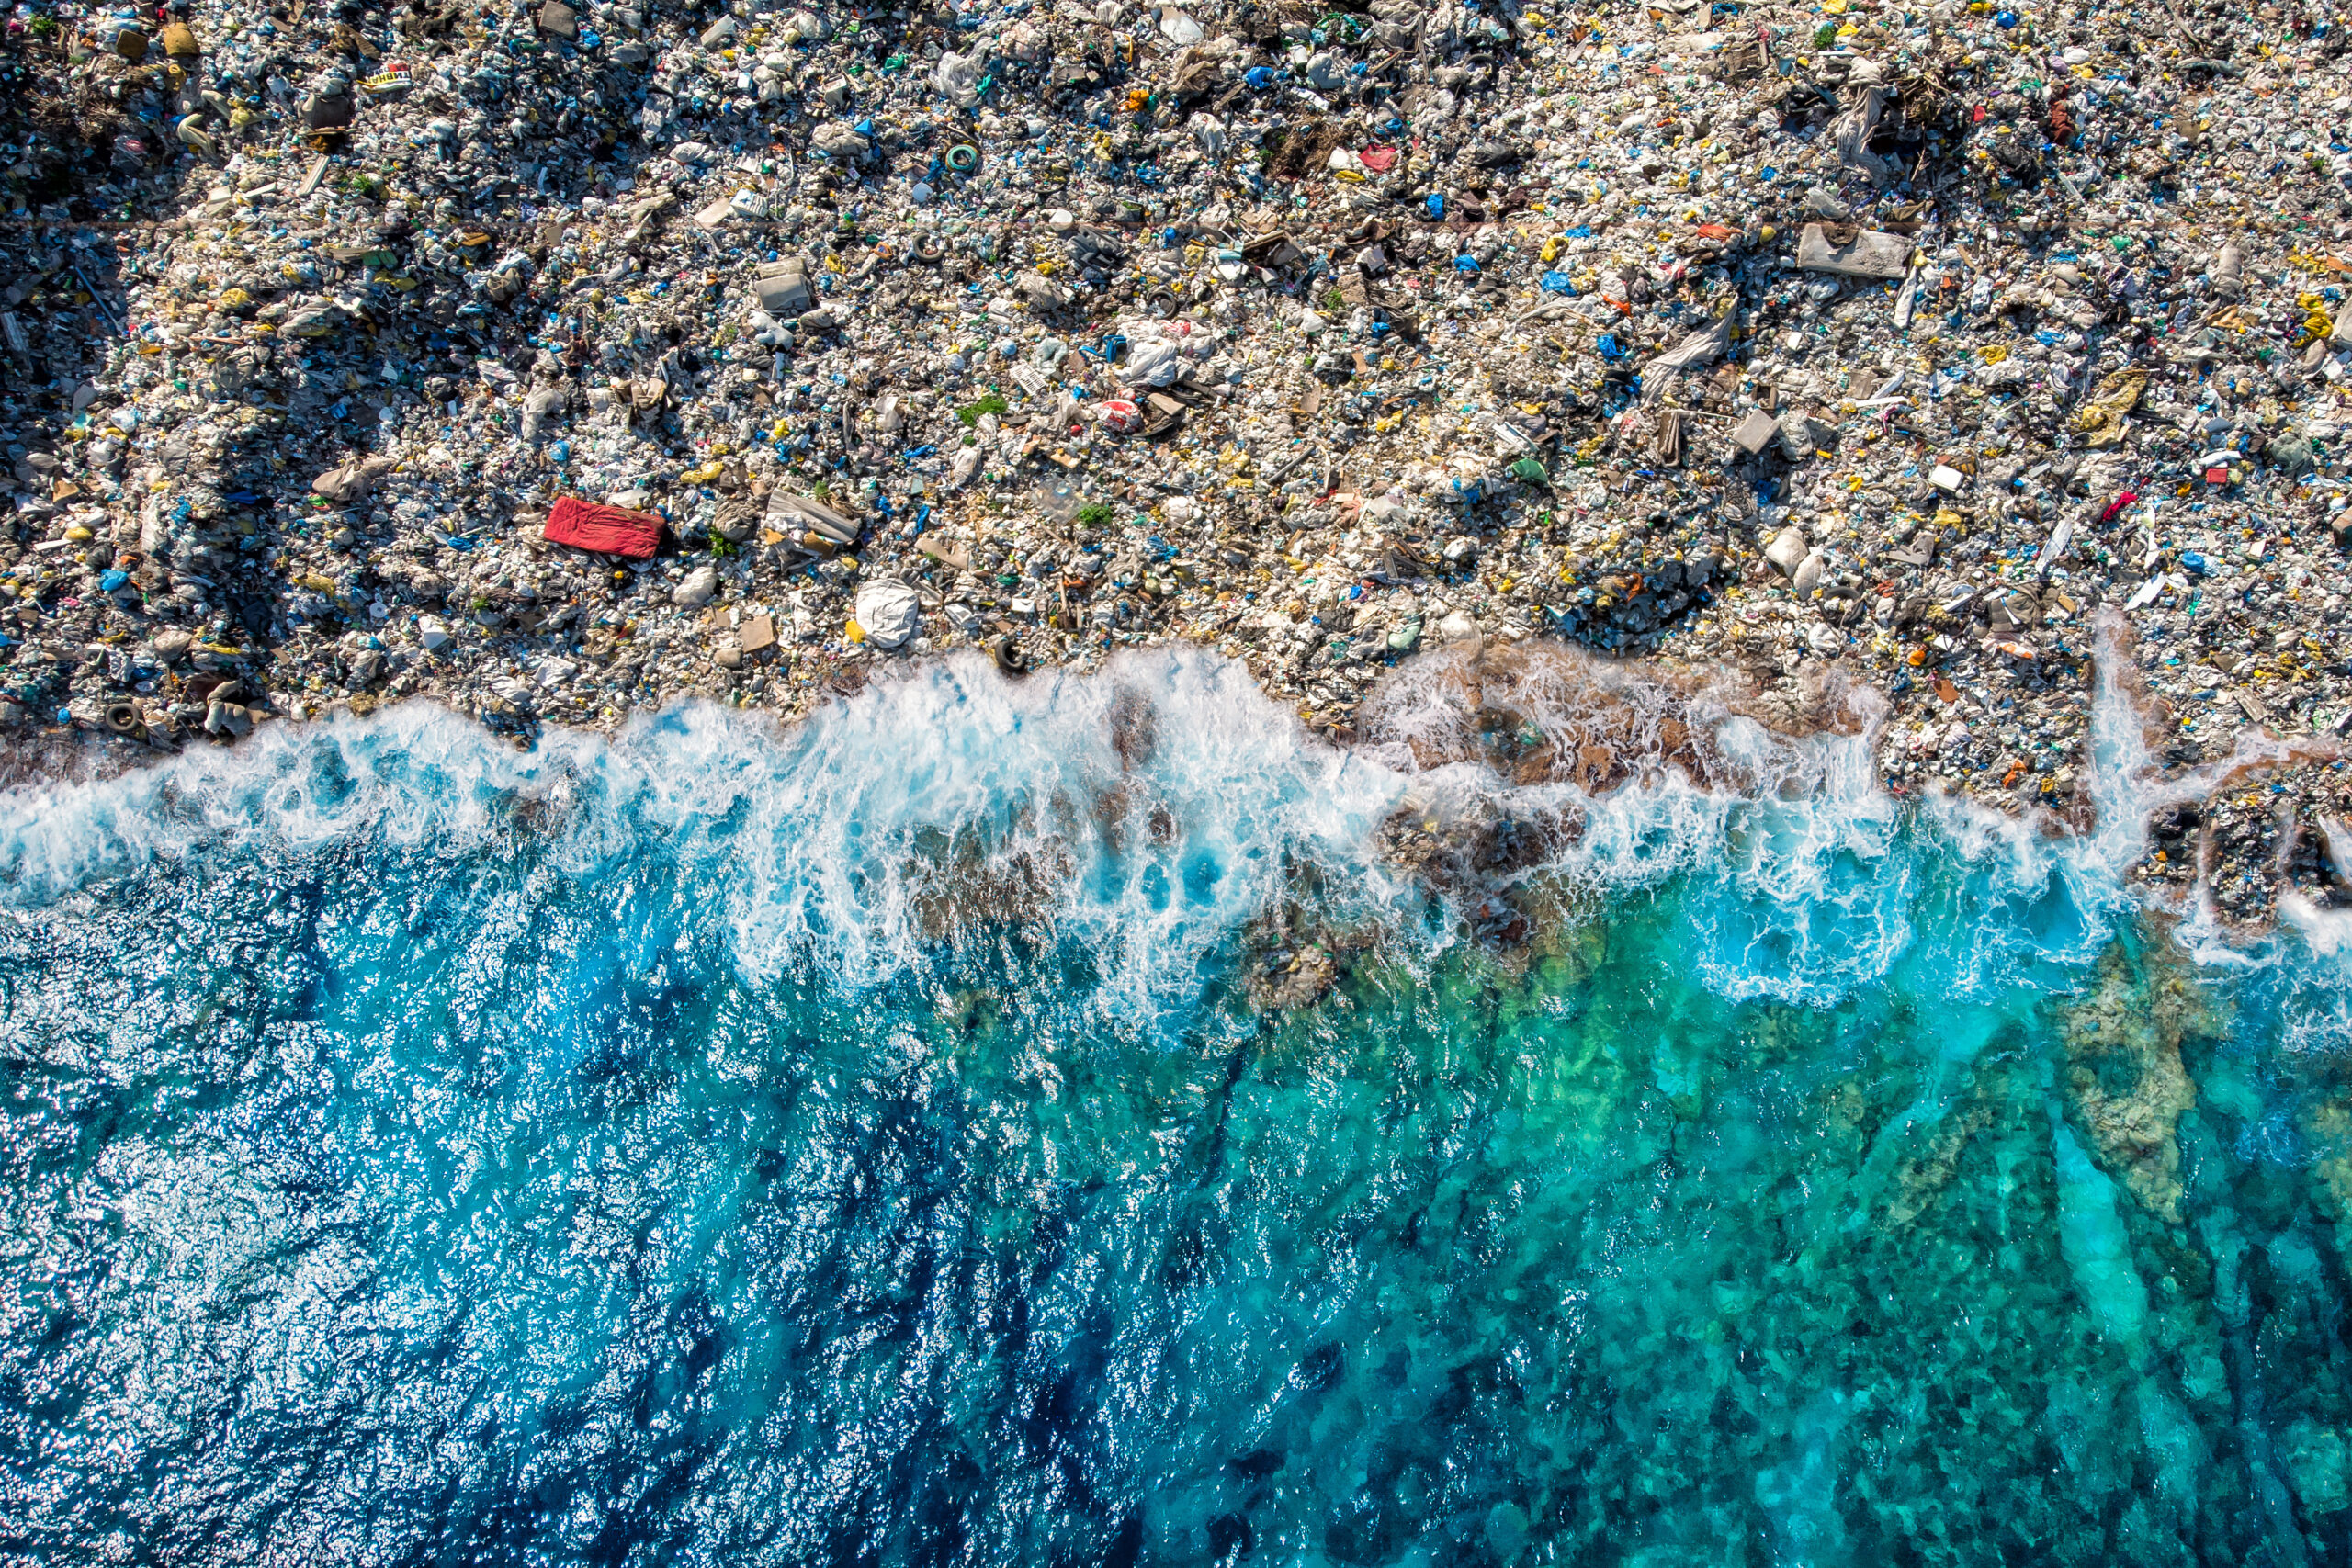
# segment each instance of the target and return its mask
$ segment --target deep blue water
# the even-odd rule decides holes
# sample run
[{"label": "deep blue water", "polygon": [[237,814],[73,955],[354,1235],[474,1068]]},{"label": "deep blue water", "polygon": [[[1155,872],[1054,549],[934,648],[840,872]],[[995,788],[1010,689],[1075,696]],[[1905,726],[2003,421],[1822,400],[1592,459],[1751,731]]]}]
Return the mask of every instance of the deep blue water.
[{"label": "deep blue water", "polygon": [[1010,688],[974,664],[931,668],[781,736],[716,708],[676,712],[610,745],[561,738],[526,756],[425,709],[273,732],[124,779],[17,796],[0,809],[0,1153],[9,1198],[0,1317],[0,1557],[39,1563],[2308,1563],[2352,1562],[2352,1361],[2340,1220],[2352,1194],[2352,1027],[2344,963],[2298,938],[2237,953],[2135,910],[2116,879],[2129,834],[2068,841],[1875,795],[1858,742],[1797,748],[1808,784],[1747,804],[1663,783],[1578,804],[1583,826],[1520,879],[1534,920],[1507,940],[1378,846],[1396,824],[1558,805],[1452,768],[1318,749],[1227,665],[1192,656]]}]

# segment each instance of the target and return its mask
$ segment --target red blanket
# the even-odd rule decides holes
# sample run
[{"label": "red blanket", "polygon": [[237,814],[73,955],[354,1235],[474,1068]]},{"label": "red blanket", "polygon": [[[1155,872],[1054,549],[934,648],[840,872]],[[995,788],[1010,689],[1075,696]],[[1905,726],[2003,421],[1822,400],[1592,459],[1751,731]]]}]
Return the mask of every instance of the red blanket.
[{"label": "red blanket", "polygon": [[587,550],[642,559],[655,556],[663,520],[651,514],[587,502],[567,495],[555,501],[542,531],[548,542]]}]

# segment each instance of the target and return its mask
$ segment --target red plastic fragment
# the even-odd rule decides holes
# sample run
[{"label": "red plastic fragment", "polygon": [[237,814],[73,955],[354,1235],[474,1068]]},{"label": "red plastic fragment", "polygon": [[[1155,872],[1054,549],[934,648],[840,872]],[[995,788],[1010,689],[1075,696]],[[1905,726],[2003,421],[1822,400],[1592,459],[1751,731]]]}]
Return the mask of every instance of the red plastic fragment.
[{"label": "red plastic fragment", "polygon": [[656,555],[663,521],[657,515],[588,502],[568,495],[554,502],[543,529],[544,537],[551,543],[642,560]]}]

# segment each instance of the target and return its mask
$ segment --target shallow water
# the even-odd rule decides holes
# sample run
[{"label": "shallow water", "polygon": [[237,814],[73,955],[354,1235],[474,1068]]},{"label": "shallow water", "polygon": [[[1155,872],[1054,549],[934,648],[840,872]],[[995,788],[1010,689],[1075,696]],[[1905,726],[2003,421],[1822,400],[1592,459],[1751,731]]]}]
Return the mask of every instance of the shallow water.
[{"label": "shallow water", "polygon": [[[1809,789],[1739,803],[1666,781],[1617,792],[1526,878],[1553,911],[1528,949],[1500,949],[1374,850],[1391,813],[1458,813],[1476,771],[1320,750],[1215,659],[1167,656],[1011,687],[974,664],[934,666],[780,738],[718,710],[680,711],[610,746],[566,738],[526,757],[424,709],[273,734],[142,774],[0,803],[6,1290],[0,1309],[0,1553],[23,1562],[399,1562],[2311,1563],[2352,1561],[2352,1362],[2337,1219],[2352,1198],[2352,1010],[2346,962],[2290,942],[2195,964],[2119,891],[2129,833],[2067,841],[1870,794],[1859,739],[1809,742]],[[1295,954],[1336,976],[1312,1006],[1259,1006]]]}]

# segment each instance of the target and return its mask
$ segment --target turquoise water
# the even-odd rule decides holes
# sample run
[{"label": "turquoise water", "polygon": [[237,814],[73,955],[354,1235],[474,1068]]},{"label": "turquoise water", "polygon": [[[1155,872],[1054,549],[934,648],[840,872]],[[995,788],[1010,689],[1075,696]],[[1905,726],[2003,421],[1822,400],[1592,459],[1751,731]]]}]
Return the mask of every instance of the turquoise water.
[{"label": "turquoise water", "polygon": [[2118,837],[2067,842],[1869,793],[1857,741],[1781,749],[1809,782],[1744,804],[1657,780],[1583,804],[1579,832],[1517,857],[1509,896],[1542,915],[1507,942],[1383,849],[1399,824],[1540,819],[1566,797],[1308,741],[1232,668],[1198,655],[1010,687],[975,664],[932,667],[781,737],[718,709],[681,710],[610,745],[562,738],[526,756],[425,709],[273,733],[129,778],[13,798],[0,811],[6,1286],[0,1305],[0,1554],[13,1561],[224,1562],[2315,1563],[2352,1560],[2352,1359],[2338,1220],[2352,1194],[2352,1036],[2343,962],[2294,940],[2233,954],[2133,912],[2114,882]]}]

